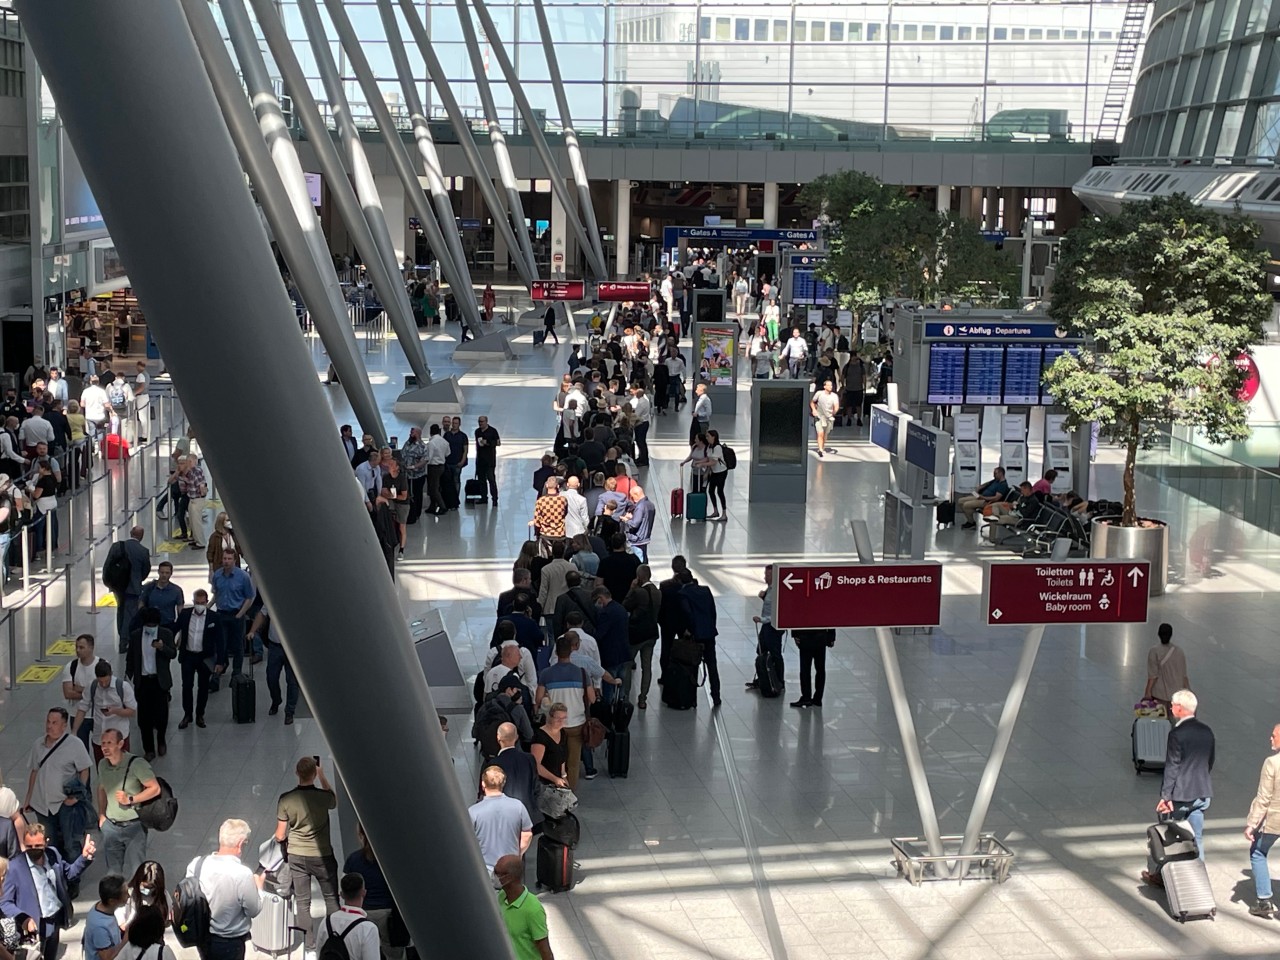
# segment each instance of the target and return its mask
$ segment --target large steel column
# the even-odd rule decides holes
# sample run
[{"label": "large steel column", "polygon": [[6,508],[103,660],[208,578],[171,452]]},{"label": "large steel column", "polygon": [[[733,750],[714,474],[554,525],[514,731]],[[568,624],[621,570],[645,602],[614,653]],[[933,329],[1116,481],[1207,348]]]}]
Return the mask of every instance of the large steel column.
[{"label": "large steel column", "polygon": [[[299,5],[346,157],[347,165],[372,246],[360,249],[365,264],[383,274],[385,289],[375,281],[384,308],[413,372],[423,384],[431,381],[403,281],[373,175],[332,57],[327,38],[316,22],[308,22],[307,7]],[[278,65],[282,58],[296,59],[272,0],[251,0],[259,26]],[[298,89],[286,76],[286,83],[295,102],[312,96],[304,80]],[[328,128],[322,124],[319,129],[307,128],[312,141],[329,138]]]},{"label": "large steel column", "polygon": [[524,223],[524,213],[516,178],[500,121],[500,117],[494,100],[469,9],[464,0],[457,0],[459,21],[488,128],[490,140],[513,221],[520,226],[519,235],[522,242],[520,249],[522,255],[526,256],[536,272],[536,261],[529,238],[528,230]]},{"label": "large steel column", "polygon": [[[387,42],[410,116],[415,142],[422,159],[428,182],[428,187],[440,218],[444,218],[446,210],[452,217],[452,207],[447,188],[444,182],[441,164],[406,53],[400,32],[390,0],[378,0],[379,13],[383,21]],[[517,270],[526,285],[536,278],[536,266],[528,240],[527,230],[523,230],[523,211],[517,222],[525,246],[511,247],[517,259]],[[490,210],[495,228],[495,261],[498,243],[517,239],[516,232],[510,228],[503,209]],[[527,262],[519,262],[525,247],[529,248]]]},{"label": "large steel column", "polygon": [[[426,65],[428,75],[438,94],[487,206],[493,217],[496,227],[504,232],[511,250],[528,250],[528,261],[522,265],[517,257],[517,268],[524,283],[529,286],[537,276],[537,267],[523,222],[516,223],[514,232],[504,216],[504,204],[495,189],[490,175],[476,145],[468,123],[448,85],[447,74],[435,54],[425,27],[411,0],[400,0],[405,17]],[[401,36],[388,0],[378,0],[379,10],[393,55],[400,46]],[[407,92],[415,82],[407,62],[396,59],[402,87]],[[518,237],[524,236],[523,245]]]},{"label": "large steel column", "polygon": [[[408,198],[428,237],[428,241],[439,254],[442,270],[452,289],[463,319],[476,338],[483,335],[475,291],[453,211],[446,194],[444,208],[436,207],[440,220],[426,202],[425,195],[367,60],[340,0],[325,0],[329,15],[338,34],[340,47],[345,49],[349,64],[355,73],[382,134],[385,147]],[[299,9],[304,12],[304,21],[314,22],[324,38],[314,0],[298,0]],[[313,46],[317,38],[313,35]]]},{"label": "large steel column", "polygon": [[[275,15],[263,17],[258,13],[259,24],[301,120],[315,151],[331,195],[347,228],[365,259],[373,284],[394,324],[408,363],[421,384],[430,384],[431,377],[420,342],[414,332],[411,343],[400,335],[402,324],[412,332],[414,327],[398,265],[389,271],[384,259],[378,255],[377,246],[345,168],[322,118],[291,45]],[[261,61],[262,54],[252,30],[243,0],[219,0],[238,58]],[[403,315],[403,324],[397,321],[397,315]]]},{"label": "large steel column", "polygon": [[278,243],[307,306],[362,430],[385,442],[387,436],[346,310],[331,262],[318,261],[306,237],[307,227],[301,221],[308,216],[316,236],[319,227],[303,182],[300,207],[275,166],[248,105],[236,71],[206,0],[182,0],[188,23],[214,89],[223,116]]},{"label": "large steel column", "polygon": [[[107,224],[124,260],[204,451],[217,468],[220,490],[238,528],[254,546],[255,575],[280,627],[282,639],[421,953],[428,958],[513,960],[512,949],[458,792],[432,701],[366,512],[358,500],[322,394],[222,117],[179,5],[143,0],[85,3],[80,0],[17,0],[18,11]],[[290,400],[273,411],[274,425],[293,446],[292,501],[324,506],[324,524],[299,523],[276,497],[261,495],[262,467],[245,448],[243,425],[260,419],[260,401],[255,391],[228,389],[227,370],[245,384],[271,383]],[[361,598],[356,604],[332,596],[335,549],[343,552],[343,596]],[[352,642],[357,637],[377,637],[363,646],[353,669]],[[413,816],[404,816],[404,797],[412,797]],[[423,870],[423,851],[430,851],[430,869]],[[280,757],[282,770],[295,758]]]},{"label": "large steel column", "polygon": [[579,209],[595,255],[601,262],[605,261],[587,175],[582,158],[578,139],[573,124],[568,101],[551,36],[550,28],[542,0],[533,0],[535,13],[550,78],[556,101],[572,174],[579,197]]},{"label": "large steel column", "polygon": [[496,26],[483,0],[470,0],[480,20],[490,44],[492,54],[498,62],[523,118],[534,146],[549,175],[552,189],[565,207],[569,224],[586,256],[590,268],[596,275],[597,279],[608,280],[610,276],[602,257],[597,253],[579,217],[573,215],[574,203],[542,131],[538,125],[532,108],[523,90],[518,73],[507,54]]}]

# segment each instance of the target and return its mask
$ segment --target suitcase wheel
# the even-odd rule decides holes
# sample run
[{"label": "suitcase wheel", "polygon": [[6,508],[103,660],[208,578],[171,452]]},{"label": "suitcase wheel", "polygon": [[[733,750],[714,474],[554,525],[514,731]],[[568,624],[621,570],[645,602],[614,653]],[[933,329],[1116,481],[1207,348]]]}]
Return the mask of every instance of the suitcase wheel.
[{"label": "suitcase wheel", "polygon": [[1134,763],[1135,771],[1135,775],[1141,776],[1143,769],[1143,761],[1135,761]]}]

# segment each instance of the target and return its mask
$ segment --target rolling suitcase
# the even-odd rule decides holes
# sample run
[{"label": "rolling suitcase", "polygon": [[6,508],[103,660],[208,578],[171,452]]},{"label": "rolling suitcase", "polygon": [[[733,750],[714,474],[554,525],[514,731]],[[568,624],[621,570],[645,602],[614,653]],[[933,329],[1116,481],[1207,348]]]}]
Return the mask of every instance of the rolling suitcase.
[{"label": "rolling suitcase", "polygon": [[542,345],[545,341],[547,335],[545,328],[536,330],[533,332],[532,339],[534,345]]},{"label": "rolling suitcase", "polygon": [[677,487],[671,491],[670,500],[670,517],[677,520],[683,516],[684,510],[685,493],[682,487]]},{"label": "rolling suitcase", "polygon": [[686,499],[686,512],[685,516],[688,521],[706,522],[707,516],[707,504],[708,496],[704,491],[695,493],[689,493]]},{"label": "rolling suitcase", "polygon": [[627,730],[614,730],[607,731],[606,740],[608,752],[608,771],[610,778],[624,778],[628,776],[630,757],[630,734]]},{"label": "rolling suitcase", "polygon": [[289,899],[265,890],[260,892],[261,902],[260,912],[251,922],[250,939],[256,951],[272,955],[287,954],[296,946],[295,938],[299,928],[295,924],[294,911]]},{"label": "rolling suitcase", "polygon": [[232,720],[236,723],[254,723],[256,719],[256,682],[252,675],[252,666],[249,674],[236,674],[231,677],[229,687],[231,694]]},{"label": "rolling suitcase", "polygon": [[757,656],[755,662],[756,689],[763,698],[774,698],[780,696],[784,689],[784,682],[778,659],[770,652],[761,651]]},{"label": "rolling suitcase", "polygon": [[1167,907],[1171,916],[1180,922],[1196,918],[1216,918],[1216,903],[1205,863],[1196,856],[1190,859],[1179,860],[1166,863],[1160,873],[1167,899]]},{"label": "rolling suitcase", "polygon": [[951,500],[944,500],[938,502],[936,506],[936,524],[940,526],[954,525],[955,521],[956,509],[955,501]]},{"label": "rolling suitcase", "polygon": [[1150,769],[1157,770],[1162,769],[1165,763],[1168,736],[1171,727],[1164,717],[1138,716],[1134,720],[1131,734],[1135,772],[1139,775],[1145,770]]},{"label": "rolling suitcase", "polygon": [[485,481],[477,478],[465,480],[464,491],[465,503],[469,505],[476,504],[482,504],[485,502],[487,493],[487,485]]},{"label": "rolling suitcase", "polygon": [[572,889],[574,864],[572,849],[567,845],[556,841],[546,836],[541,836],[538,843],[536,873],[537,884],[554,892],[563,892]]},{"label": "rolling suitcase", "polygon": [[696,707],[697,693],[696,669],[677,663],[671,663],[664,672],[663,683],[662,701],[666,706],[679,710],[686,710]]}]

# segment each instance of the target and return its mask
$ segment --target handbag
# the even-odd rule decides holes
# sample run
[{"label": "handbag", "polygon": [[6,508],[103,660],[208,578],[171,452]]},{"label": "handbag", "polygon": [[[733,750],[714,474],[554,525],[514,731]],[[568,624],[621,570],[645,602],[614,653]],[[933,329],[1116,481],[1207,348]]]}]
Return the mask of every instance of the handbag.
[{"label": "handbag", "polygon": [[583,745],[588,749],[594,750],[601,746],[606,738],[606,729],[599,719],[592,717],[586,721],[583,732]]},{"label": "handbag", "polygon": [[576,794],[570,789],[566,787],[557,787],[543,781],[539,781],[535,799],[538,808],[546,817],[558,820],[576,808],[578,801]]}]

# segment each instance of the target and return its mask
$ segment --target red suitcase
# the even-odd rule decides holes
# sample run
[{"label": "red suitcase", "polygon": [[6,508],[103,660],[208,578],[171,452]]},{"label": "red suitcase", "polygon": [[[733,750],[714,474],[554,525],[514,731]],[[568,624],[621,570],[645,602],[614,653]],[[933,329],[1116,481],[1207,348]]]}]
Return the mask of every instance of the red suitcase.
[{"label": "red suitcase", "polygon": [[103,459],[114,460],[126,459],[130,457],[129,442],[117,434],[106,434],[102,442]]},{"label": "red suitcase", "polygon": [[677,519],[683,517],[684,507],[684,500],[685,492],[681,485],[671,491],[670,500],[670,515],[671,519]]}]

